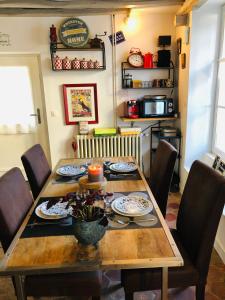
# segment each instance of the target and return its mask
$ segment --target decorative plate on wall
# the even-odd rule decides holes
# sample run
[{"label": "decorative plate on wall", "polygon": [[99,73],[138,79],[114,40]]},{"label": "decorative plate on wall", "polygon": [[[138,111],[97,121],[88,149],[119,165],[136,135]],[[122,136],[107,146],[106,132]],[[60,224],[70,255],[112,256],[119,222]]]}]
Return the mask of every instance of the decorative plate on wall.
[{"label": "decorative plate on wall", "polygon": [[89,30],[85,22],[82,20],[78,18],[69,18],[64,21],[60,26],[59,31],[59,35],[60,39],[64,45],[69,47],[78,48],[84,46],[88,41],[89,34]]}]

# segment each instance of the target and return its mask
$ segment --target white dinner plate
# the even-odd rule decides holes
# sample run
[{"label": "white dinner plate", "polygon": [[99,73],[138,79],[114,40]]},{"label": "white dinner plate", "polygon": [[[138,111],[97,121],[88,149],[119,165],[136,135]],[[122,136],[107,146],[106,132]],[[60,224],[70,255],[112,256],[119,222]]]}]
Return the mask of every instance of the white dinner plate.
[{"label": "white dinner plate", "polygon": [[56,172],[58,175],[65,176],[75,176],[80,175],[86,172],[86,168],[81,166],[73,165],[66,165],[62,166],[56,170]]},{"label": "white dinner plate", "polygon": [[45,219],[60,219],[64,218],[69,214],[71,213],[71,207],[68,209],[65,208],[67,204],[67,202],[62,202],[64,203],[59,202],[54,205],[48,209],[47,210],[47,205],[48,201],[45,201],[38,206],[36,207],[35,212],[38,217]]},{"label": "white dinner plate", "polygon": [[112,164],[109,167],[112,171],[122,173],[132,172],[136,170],[137,170],[137,165],[133,164],[135,163],[127,162],[120,162]]},{"label": "white dinner plate", "polygon": [[129,216],[133,217],[142,216],[147,214],[151,212],[153,208],[151,201],[143,197],[133,195],[129,195],[127,196],[123,196],[118,198],[113,201],[111,206],[112,208],[115,212],[124,216]]}]

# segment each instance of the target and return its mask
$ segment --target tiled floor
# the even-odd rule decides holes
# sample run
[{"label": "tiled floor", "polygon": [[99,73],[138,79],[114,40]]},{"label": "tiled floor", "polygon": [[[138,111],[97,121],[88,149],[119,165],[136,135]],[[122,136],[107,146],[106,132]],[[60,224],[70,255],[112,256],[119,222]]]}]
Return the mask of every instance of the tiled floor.
[{"label": "tiled floor", "polygon": [[[219,300],[217,299],[225,300],[225,266],[215,251],[213,251],[208,277],[208,281],[206,291],[206,295],[205,300]],[[104,300],[124,300],[124,292],[120,285],[120,273],[117,271],[108,271],[103,274],[103,291],[101,299]],[[170,194],[169,201],[166,219],[169,226],[171,227],[175,227],[175,221],[180,199],[179,194]],[[9,278],[4,278],[0,277],[0,300],[16,300],[14,292],[13,286]],[[171,289],[169,292],[169,300],[194,300],[195,298],[194,288],[192,287],[185,289]],[[134,300],[160,300],[160,291],[146,291],[148,292],[134,293]],[[73,298],[57,297],[59,298],[48,298],[44,297],[40,300],[60,300],[64,299],[71,300],[82,300],[75,297]],[[31,300],[32,298],[28,299]]]}]

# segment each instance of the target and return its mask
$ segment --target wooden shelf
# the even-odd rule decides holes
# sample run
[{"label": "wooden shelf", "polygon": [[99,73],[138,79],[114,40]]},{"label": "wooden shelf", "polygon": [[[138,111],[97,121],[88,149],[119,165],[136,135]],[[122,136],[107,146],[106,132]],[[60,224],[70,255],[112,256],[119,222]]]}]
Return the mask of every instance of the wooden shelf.
[{"label": "wooden shelf", "polygon": [[172,120],[176,120],[179,118],[175,117],[163,117],[159,118],[157,117],[153,118],[155,117],[149,118],[140,118],[134,119],[125,117],[121,117],[122,121],[125,122],[141,122],[156,121],[161,121]]},{"label": "wooden shelf", "polygon": [[[91,48],[90,44],[88,44],[88,46],[77,48],[67,47],[62,44],[64,43],[57,42],[55,43],[50,43],[50,52],[51,56],[52,70],[55,71],[59,72],[64,71],[97,71],[106,70],[105,48],[104,43],[105,42],[101,42],[99,47],[97,48]],[[101,52],[102,59],[101,64],[102,65],[98,68],[77,69],[61,69],[59,70],[54,68],[54,58],[55,58],[58,51],[74,51],[72,52],[79,51],[86,51],[97,52],[97,51]]]},{"label": "wooden shelf", "polygon": [[124,89],[137,89],[135,90],[140,89],[172,89],[175,87],[173,86],[169,87],[141,87],[137,88],[131,87],[133,88],[127,87],[121,87]]},{"label": "wooden shelf", "polygon": [[155,67],[151,68],[137,67],[133,67],[127,62],[122,62],[122,68],[129,70],[163,70],[174,69],[174,66],[172,65],[168,67]]}]

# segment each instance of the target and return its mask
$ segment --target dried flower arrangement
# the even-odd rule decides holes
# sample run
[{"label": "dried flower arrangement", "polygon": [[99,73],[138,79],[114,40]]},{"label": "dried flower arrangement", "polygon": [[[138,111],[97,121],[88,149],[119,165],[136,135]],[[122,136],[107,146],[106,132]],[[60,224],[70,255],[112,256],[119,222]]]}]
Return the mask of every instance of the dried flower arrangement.
[{"label": "dried flower arrangement", "polygon": [[112,197],[113,193],[105,193],[101,190],[97,191],[88,191],[84,193],[74,192],[76,193],[68,193],[65,197],[65,201],[67,201],[68,202],[67,207],[71,206],[73,210],[72,211],[72,216],[78,220],[79,221],[84,221],[89,222],[94,221],[104,216],[104,210],[101,208],[95,205],[97,200],[98,201],[103,201],[108,197]]}]

